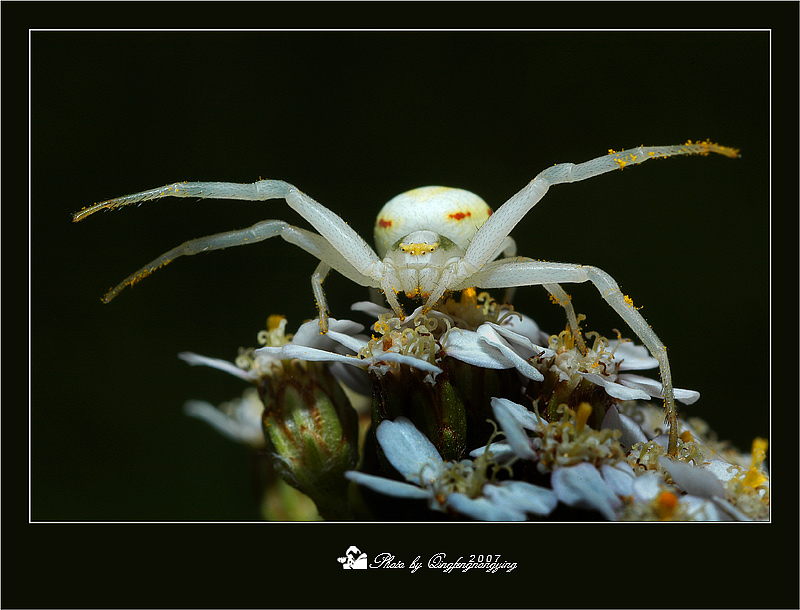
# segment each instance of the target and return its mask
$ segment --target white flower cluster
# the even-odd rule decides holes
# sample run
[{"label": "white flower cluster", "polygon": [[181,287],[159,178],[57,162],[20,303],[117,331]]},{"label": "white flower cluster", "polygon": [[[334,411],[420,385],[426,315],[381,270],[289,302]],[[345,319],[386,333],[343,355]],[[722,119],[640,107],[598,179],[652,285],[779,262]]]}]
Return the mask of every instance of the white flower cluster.
[{"label": "white flower cluster", "polygon": [[[374,431],[381,450],[396,472],[387,476],[350,470],[345,477],[382,494],[409,500],[425,500],[430,509],[478,520],[506,521],[559,518],[560,507],[587,509],[605,520],[759,520],[769,519],[769,479],[765,469],[766,442],[757,439],[749,456],[722,449],[708,435],[700,420],[681,421],[677,456],[668,456],[662,411],[643,402],[662,395],[660,382],[629,372],[658,366],[644,347],[622,339],[608,341],[596,334],[593,344],[579,349],[569,330],[548,338],[531,319],[466,290],[460,302],[450,298],[440,309],[424,313],[419,309],[401,321],[389,310],[370,303],[357,303],[352,308],[377,318],[371,336],[363,335],[364,326],[348,320],[329,319],[329,332],[321,336],[317,319],[303,324],[293,336],[284,335],[285,321],[272,325],[261,339],[263,347],[245,353],[236,364],[191,354],[180,354],[188,363],[212,366],[251,382],[280,371],[280,363],[290,360],[326,362],[334,377],[357,394],[371,394],[369,373],[378,378],[403,365],[423,373],[425,383],[435,385],[447,357],[484,369],[516,369],[522,388],[536,381],[559,387],[542,417],[537,410],[538,398],[531,397],[531,409],[503,397],[491,398],[492,414],[505,439],[473,450],[466,459],[445,461],[432,442],[406,416],[383,420]],[[219,409],[197,401],[187,404],[187,412],[206,420],[232,438],[256,445],[263,436],[256,396],[251,395]],[[607,407],[593,416],[602,420],[589,423],[594,411],[588,401],[570,405],[559,399],[588,383],[602,389],[608,397]],[[700,397],[696,391],[675,389],[675,398],[689,405]]]}]

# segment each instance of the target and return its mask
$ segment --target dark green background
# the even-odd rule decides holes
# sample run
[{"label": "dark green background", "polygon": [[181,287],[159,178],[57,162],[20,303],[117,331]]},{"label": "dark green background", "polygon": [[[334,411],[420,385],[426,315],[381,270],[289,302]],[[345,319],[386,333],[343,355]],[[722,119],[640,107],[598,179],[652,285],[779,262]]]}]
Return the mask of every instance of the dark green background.
[{"label": "dark green background", "polygon": [[[753,437],[769,435],[769,38],[765,32],[371,32],[104,32],[34,32],[31,37],[31,370],[31,515],[34,520],[252,520],[258,517],[249,452],[181,413],[184,400],[195,398],[218,403],[239,396],[245,384],[218,371],[187,366],[175,356],[183,350],[233,360],[239,346],[252,346],[269,313],[286,313],[292,329],[315,313],[309,278],[317,262],[281,240],[179,260],[104,306],[102,293],[155,256],[188,239],[277,217],[305,227],[305,222],[281,202],[163,200],[70,224],[70,213],[93,202],[180,180],[253,181],[261,177],[287,180],[339,214],[371,243],[372,222],[381,204],[404,190],[433,183],[473,190],[496,208],[549,164],[585,161],[614,149],[708,138],[743,151],[738,161],[718,156],[669,159],[553,189],[514,231],[520,254],[542,259],[597,265],[614,276],[668,347],[676,386],[701,391],[701,401],[681,411],[706,418],[719,435],[746,449]],[[577,310],[588,315],[587,327],[608,334],[623,326],[591,286],[570,287]],[[563,316],[540,287],[519,290],[517,306],[551,332],[563,328]],[[348,304],[366,298],[366,290],[333,275],[326,286],[333,317],[349,317]]]}]

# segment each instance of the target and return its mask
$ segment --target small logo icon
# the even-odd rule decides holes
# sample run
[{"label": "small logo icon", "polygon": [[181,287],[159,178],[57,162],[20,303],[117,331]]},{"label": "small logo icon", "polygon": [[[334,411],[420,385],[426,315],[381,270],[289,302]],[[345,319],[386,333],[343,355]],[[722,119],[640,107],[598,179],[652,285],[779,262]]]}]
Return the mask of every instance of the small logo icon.
[{"label": "small logo icon", "polygon": [[350,546],[343,557],[338,557],[337,561],[342,564],[343,569],[368,569],[368,562],[367,555],[355,546]]}]

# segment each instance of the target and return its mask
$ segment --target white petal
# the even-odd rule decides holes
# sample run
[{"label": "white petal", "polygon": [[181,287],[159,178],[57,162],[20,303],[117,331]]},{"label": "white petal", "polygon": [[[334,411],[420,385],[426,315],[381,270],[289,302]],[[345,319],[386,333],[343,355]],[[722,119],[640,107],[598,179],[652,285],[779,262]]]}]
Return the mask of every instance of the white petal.
[{"label": "white petal", "polygon": [[462,329],[453,329],[447,335],[443,347],[446,355],[471,365],[483,368],[498,369],[506,369],[513,368],[513,363],[503,356],[494,348],[483,342],[476,332]]},{"label": "white petal", "polygon": [[534,485],[521,481],[505,481],[497,485],[486,485],[483,490],[483,495],[496,504],[503,505],[525,512],[542,516],[549,515],[555,508],[558,502],[555,493],[552,489]]},{"label": "white petal", "polygon": [[368,364],[376,364],[384,362],[396,362],[400,364],[405,364],[413,368],[437,374],[442,372],[442,369],[437,366],[432,364],[425,360],[411,356],[393,352],[385,352],[360,361]]},{"label": "white petal", "polygon": [[707,463],[703,463],[701,467],[711,472],[719,480],[724,483],[725,483],[742,473],[742,468],[738,467],[723,459],[713,458]]},{"label": "white petal", "polygon": [[430,498],[432,493],[417,486],[406,483],[355,471],[348,471],[344,474],[347,479],[369,488],[380,493],[402,498],[415,499]]},{"label": "white petal", "polygon": [[[638,389],[650,395],[648,396],[663,398],[663,386],[659,381],[649,378],[633,374],[627,373],[618,375],[618,382],[629,388]],[[677,388],[673,388],[673,394],[675,399],[685,404],[691,404],[697,401],[700,396],[699,392]]]},{"label": "white petal", "polygon": [[362,332],[365,328],[363,324],[353,321],[345,319],[340,319],[328,318],[328,325],[329,331],[331,330],[349,335],[355,335]]},{"label": "white petal", "polygon": [[289,359],[294,358],[309,361],[341,362],[349,365],[363,368],[379,362],[396,362],[429,372],[440,373],[440,368],[426,361],[397,353],[389,352],[364,359],[360,359],[356,357],[299,345],[288,344],[281,347],[263,347],[255,350],[256,355],[282,359]]},{"label": "white petal", "polygon": [[688,517],[696,521],[728,521],[733,520],[731,516],[715,506],[714,501],[710,501],[696,496],[687,495],[679,498],[679,504],[685,507]]},{"label": "white petal", "polygon": [[[489,445],[488,449],[492,454],[494,459],[499,462],[504,462],[512,458],[516,455],[512,447],[508,443],[502,442],[496,442]],[[484,455],[487,449],[486,447],[481,447],[472,451],[471,451],[469,455],[474,458]]]},{"label": "white petal", "polygon": [[633,483],[636,476],[631,466],[626,462],[622,461],[614,465],[606,464],[601,464],[600,471],[603,478],[617,495],[622,496],[628,496],[633,494]]},{"label": "white petal", "polygon": [[676,484],[689,494],[705,498],[720,497],[725,499],[725,490],[721,482],[716,478],[712,472],[703,468],[692,466],[684,462],[676,461],[660,456],[658,461],[660,466],[668,472]]},{"label": "white petal", "polygon": [[326,336],[321,333],[318,319],[314,319],[301,324],[294,334],[290,343],[320,349],[326,349],[330,347],[331,341]]},{"label": "white petal", "polygon": [[606,378],[601,375],[593,373],[588,373],[578,372],[582,377],[595,384],[603,387],[608,395],[621,400],[649,400],[651,395],[642,389],[627,387]]},{"label": "white petal", "polygon": [[419,431],[410,420],[404,417],[398,417],[394,422],[387,420],[382,421],[376,430],[377,439],[387,458],[394,468],[408,480],[422,484],[431,482],[435,477],[443,460],[435,447],[426,436]]},{"label": "white petal", "polygon": [[358,337],[329,329],[327,333],[327,336],[355,353],[359,352],[364,347],[368,344],[368,342]]},{"label": "white petal", "polygon": [[719,497],[715,497],[711,500],[721,513],[729,516],[738,521],[752,521],[753,519],[742,512],[726,500]]},{"label": "white petal", "polygon": [[525,521],[526,517],[524,513],[512,507],[495,504],[495,503],[486,498],[481,497],[472,499],[465,495],[460,493],[452,493],[447,498],[447,504],[458,512],[477,520],[488,521]]},{"label": "white petal", "polygon": [[608,520],[616,520],[615,509],[621,506],[622,502],[607,483],[603,479],[598,471],[592,464],[582,463],[575,466],[558,468],[554,471],[551,480],[551,485],[559,501],[572,507],[591,508],[597,510]]},{"label": "white petal", "polygon": [[[541,330],[534,320],[524,314],[516,311],[514,315],[509,315],[503,322],[502,326],[511,330],[520,335],[527,337],[533,343],[538,346],[548,346],[549,335]],[[502,313],[497,317],[502,317]]]},{"label": "white petal", "polygon": [[611,340],[609,343],[609,349],[614,350],[614,362],[619,362],[619,370],[641,370],[654,368],[658,366],[658,360],[651,355],[645,346],[635,344],[630,341],[625,341]]},{"label": "white petal", "polygon": [[696,391],[678,388],[673,388],[673,395],[675,399],[684,404],[688,405],[692,404],[697,401],[700,397],[700,393]]},{"label": "white petal", "polygon": [[648,503],[656,498],[661,492],[662,486],[665,486],[663,479],[657,473],[642,473],[634,479],[632,489],[634,498],[643,503]]},{"label": "white petal", "polygon": [[255,424],[251,421],[237,421],[207,402],[194,400],[184,403],[184,411],[187,415],[203,420],[229,439],[248,444],[264,444],[264,435],[259,421]]},{"label": "white petal", "polygon": [[508,405],[516,405],[507,399],[492,398],[491,403],[495,418],[505,434],[509,444],[519,458],[534,460],[538,459],[537,455],[531,446],[530,440],[524,430],[523,425],[514,413],[516,410]]},{"label": "white petal", "polygon": [[358,323],[350,320],[341,320],[333,318],[328,318],[328,323],[329,333],[321,334],[319,326],[319,319],[314,319],[303,323],[294,334],[291,341],[292,344],[326,350],[331,350],[335,349],[337,344],[333,336],[329,335],[330,331],[349,336],[353,336],[364,330],[364,325]]},{"label": "white petal", "polygon": [[476,331],[479,337],[488,344],[496,349],[511,362],[518,371],[526,377],[535,381],[541,381],[545,378],[536,368],[514,351],[511,347],[499,334],[493,327],[487,324],[482,324]]},{"label": "white petal", "polygon": [[249,371],[245,371],[234,364],[224,360],[202,356],[191,352],[183,352],[178,354],[178,357],[185,361],[192,366],[199,365],[207,366],[218,369],[250,382],[258,376],[257,372]]},{"label": "white petal", "polygon": [[669,436],[668,432],[663,434],[660,434],[654,437],[650,440],[654,442],[662,448],[668,451],[669,441]]},{"label": "white petal", "polygon": [[496,330],[499,335],[506,339],[509,343],[513,343],[517,349],[515,350],[520,356],[527,357],[539,356],[550,357],[556,356],[553,350],[534,344],[529,338],[518,333],[504,325],[500,325],[489,322],[484,323]]},{"label": "white petal", "polygon": [[543,427],[547,426],[547,422],[521,404],[516,403],[508,399],[503,398],[493,397],[491,400],[492,407],[494,408],[496,404],[507,412],[526,429],[531,430],[537,430]]},{"label": "white petal", "polygon": [[351,310],[365,313],[377,319],[381,315],[391,312],[391,309],[377,304],[370,301],[360,301],[351,305]]},{"label": "white petal", "polygon": [[265,356],[277,359],[297,359],[309,361],[322,361],[341,362],[358,366],[365,366],[364,361],[352,356],[348,356],[329,351],[297,344],[287,344],[280,347],[268,346],[256,349],[255,352],[256,356]]},{"label": "white petal", "polygon": [[347,366],[339,362],[334,362],[329,365],[329,369],[332,376],[357,394],[365,396],[371,396],[372,392],[372,382],[367,372],[362,369],[351,366]]},{"label": "white petal", "polygon": [[606,412],[600,429],[613,429],[620,430],[622,434],[619,441],[626,450],[638,442],[648,442],[647,437],[639,425],[631,418],[624,414],[620,414],[616,406],[611,406]]}]

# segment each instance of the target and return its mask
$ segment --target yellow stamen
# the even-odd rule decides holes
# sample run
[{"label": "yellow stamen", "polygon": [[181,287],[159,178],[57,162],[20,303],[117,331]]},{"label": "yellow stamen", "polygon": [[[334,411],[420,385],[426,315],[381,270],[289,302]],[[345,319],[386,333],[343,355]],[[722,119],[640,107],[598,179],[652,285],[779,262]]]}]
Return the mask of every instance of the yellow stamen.
[{"label": "yellow stamen", "polygon": [[587,402],[582,402],[579,406],[577,411],[576,418],[576,431],[580,434],[585,427],[588,419],[592,413],[593,409],[591,405]]},{"label": "yellow stamen", "polygon": [[744,485],[754,488],[768,480],[768,479],[759,469],[766,457],[766,451],[768,444],[767,440],[762,438],[757,438],[753,440],[751,453],[752,455],[752,463],[750,468],[742,480]]},{"label": "yellow stamen", "polygon": [[268,316],[267,323],[267,327],[268,331],[272,331],[277,329],[280,325],[281,321],[285,319],[285,316],[276,314],[271,314],[273,315]]}]

